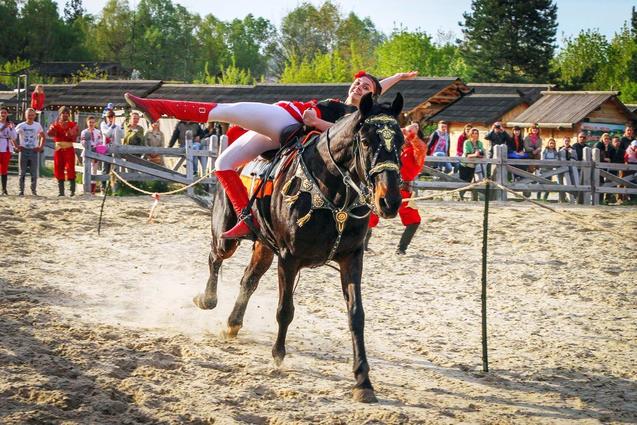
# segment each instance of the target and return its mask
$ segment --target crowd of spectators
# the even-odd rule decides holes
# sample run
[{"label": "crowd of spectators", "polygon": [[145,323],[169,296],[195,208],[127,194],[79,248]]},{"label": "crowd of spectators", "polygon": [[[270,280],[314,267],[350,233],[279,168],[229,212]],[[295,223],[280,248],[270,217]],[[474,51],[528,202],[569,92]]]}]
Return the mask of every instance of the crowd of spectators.
[{"label": "crowd of spectators", "polygon": [[[471,158],[494,157],[494,146],[507,145],[507,157],[511,159],[559,160],[563,157],[567,160],[584,160],[584,147],[594,147],[600,149],[600,162],[637,164],[637,142],[632,125],[627,124],[622,135],[605,133],[600,136],[599,141],[593,144],[587,141],[594,138],[583,131],[579,133],[576,141],[572,144],[569,136],[563,136],[560,147],[556,138],[543,139],[539,124],[532,124],[525,133],[523,129],[517,126],[513,127],[510,135],[500,122],[495,122],[483,137],[484,143],[480,140],[480,130],[469,124],[465,125],[457,140],[455,155],[459,157]],[[490,164],[485,167],[468,162],[461,161],[456,169],[449,163],[435,163],[431,166],[449,174],[457,172],[458,179],[469,183],[491,173]],[[428,140],[428,155],[436,157],[448,157],[450,149],[448,123],[440,120]],[[558,167],[542,167],[534,165],[520,165],[515,167],[538,175],[540,168],[549,171]],[[621,171],[607,170],[612,174],[622,177],[632,175],[636,171],[628,170]],[[547,200],[549,193],[545,192],[542,197]],[[509,179],[518,179],[518,176],[510,175]],[[607,179],[601,178],[599,183],[604,183]],[[607,195],[606,200],[610,201],[613,197]],[[570,176],[576,181],[578,176]],[[484,148],[488,142],[488,149]],[[541,194],[537,193],[539,200]],[[464,198],[463,192],[460,198]]]}]

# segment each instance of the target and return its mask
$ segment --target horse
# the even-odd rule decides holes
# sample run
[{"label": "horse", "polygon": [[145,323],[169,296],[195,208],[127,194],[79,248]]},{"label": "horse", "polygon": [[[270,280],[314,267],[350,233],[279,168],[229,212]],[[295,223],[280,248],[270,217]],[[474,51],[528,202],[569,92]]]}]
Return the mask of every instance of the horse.
[{"label": "horse", "polygon": [[[240,282],[240,291],[227,323],[226,337],[236,337],[243,324],[243,318],[250,298],[256,289],[260,279],[272,264],[275,254],[278,258],[278,307],[276,313],[278,332],[272,351],[275,364],[280,365],[286,354],[285,344],[287,330],[294,316],[293,294],[295,279],[302,268],[321,266],[332,260],[339,264],[342,292],[347,305],[349,326],[352,337],[354,357],[353,370],[356,382],[353,389],[353,399],[362,402],[377,402],[370,379],[364,341],[364,313],[361,294],[361,280],[363,261],[363,243],[367,231],[369,216],[372,209],[383,218],[394,218],[401,204],[400,152],[404,140],[397,118],[403,108],[403,98],[399,92],[392,103],[375,104],[370,93],[361,100],[359,110],[344,117],[328,130],[321,134],[314,143],[308,142],[292,157],[289,165],[274,178],[271,197],[258,199],[256,215],[262,230],[270,235],[269,239],[258,238],[254,243],[251,259]],[[237,217],[222,189],[218,184],[212,215],[212,238],[209,265],[210,275],[204,292],[192,300],[200,309],[213,309],[217,303],[217,281],[222,262],[231,257],[239,245],[239,240],[221,239],[220,235],[236,223]]]}]

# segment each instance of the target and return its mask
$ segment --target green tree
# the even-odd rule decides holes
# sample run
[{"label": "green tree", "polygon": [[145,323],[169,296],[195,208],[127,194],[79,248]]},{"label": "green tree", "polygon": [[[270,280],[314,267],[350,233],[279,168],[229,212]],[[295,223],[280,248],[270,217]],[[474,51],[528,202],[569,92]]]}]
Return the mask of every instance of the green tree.
[{"label": "green tree", "polygon": [[361,69],[371,69],[375,63],[374,51],[378,45],[382,43],[385,39],[384,35],[378,30],[370,19],[366,18],[361,20],[356,14],[352,12],[344,19],[340,21],[336,33],[336,51],[351,67],[352,74]]},{"label": "green tree", "polygon": [[128,0],[108,0],[101,12],[95,26],[93,26],[90,32],[93,43],[97,47],[98,59],[105,61],[115,61],[129,65],[126,60],[130,58],[131,53],[132,27],[132,15],[129,6]]},{"label": "green tree", "polygon": [[6,42],[0,44],[0,60],[3,61],[15,59],[20,50],[16,51],[16,46],[24,45],[22,30],[19,19],[15,19],[19,16],[18,0],[2,0],[0,3],[0,38],[3,40],[11,40],[11,43]]},{"label": "green tree", "polygon": [[467,64],[475,70],[475,77],[477,81],[538,82],[546,82],[549,78],[549,63],[554,54],[557,23],[557,7],[553,0],[472,0],[471,11],[464,13],[462,50]]},{"label": "green tree", "polygon": [[27,0],[22,9],[20,24],[23,28],[28,29],[28,36],[22,46],[22,50],[17,49],[19,55],[28,59],[33,62],[38,62],[50,60],[63,60],[67,59],[71,50],[76,47],[72,43],[76,40],[69,40],[65,25],[58,13],[57,4],[50,0]]},{"label": "green tree", "polygon": [[294,56],[302,59],[306,58],[311,60],[315,55],[331,52],[336,47],[337,41],[336,33],[340,22],[340,13],[337,6],[327,0],[318,8],[308,2],[303,3],[283,18],[281,26],[281,43],[284,54],[288,59]]},{"label": "green tree", "polygon": [[86,11],[83,6],[82,0],[67,0],[65,4],[64,11],[64,19],[66,23],[71,23],[80,18],[84,15]]},{"label": "green tree", "polygon": [[261,18],[256,18],[249,13],[243,20],[235,19],[225,25],[225,37],[227,49],[232,62],[225,61],[225,65],[248,70],[251,75],[262,76],[268,71],[268,63],[275,48],[274,43],[276,39],[276,29],[267,19]]},{"label": "green tree", "polygon": [[610,45],[606,37],[597,30],[583,30],[575,38],[567,38],[564,42],[564,47],[555,58],[553,62],[553,67],[559,76],[559,85],[565,88],[574,90],[583,89],[594,89],[601,86],[598,74],[600,70],[608,66]]}]

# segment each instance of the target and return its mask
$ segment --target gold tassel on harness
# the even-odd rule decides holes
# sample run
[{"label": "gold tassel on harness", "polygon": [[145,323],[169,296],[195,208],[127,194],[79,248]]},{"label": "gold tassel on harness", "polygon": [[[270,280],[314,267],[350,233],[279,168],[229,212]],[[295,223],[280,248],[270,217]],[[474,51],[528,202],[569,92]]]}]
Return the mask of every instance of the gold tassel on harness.
[{"label": "gold tassel on harness", "polygon": [[300,228],[301,227],[308,222],[311,218],[313,210],[310,210],[306,215],[302,217],[297,220],[297,224]]},{"label": "gold tassel on harness", "polygon": [[299,197],[301,192],[297,192],[297,194],[295,195],[284,195],[284,200],[288,207],[292,207],[293,204],[297,201]]}]

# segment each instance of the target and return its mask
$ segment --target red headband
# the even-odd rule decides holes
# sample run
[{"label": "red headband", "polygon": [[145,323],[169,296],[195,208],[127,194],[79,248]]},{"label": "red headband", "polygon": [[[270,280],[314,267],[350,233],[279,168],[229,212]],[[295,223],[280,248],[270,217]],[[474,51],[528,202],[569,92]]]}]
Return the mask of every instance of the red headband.
[{"label": "red headband", "polygon": [[359,70],[354,76],[355,79],[363,77],[367,77],[368,78],[372,81],[374,86],[374,90],[373,94],[378,95],[380,95],[382,91],[382,87],[380,83],[377,78],[363,70]]}]

